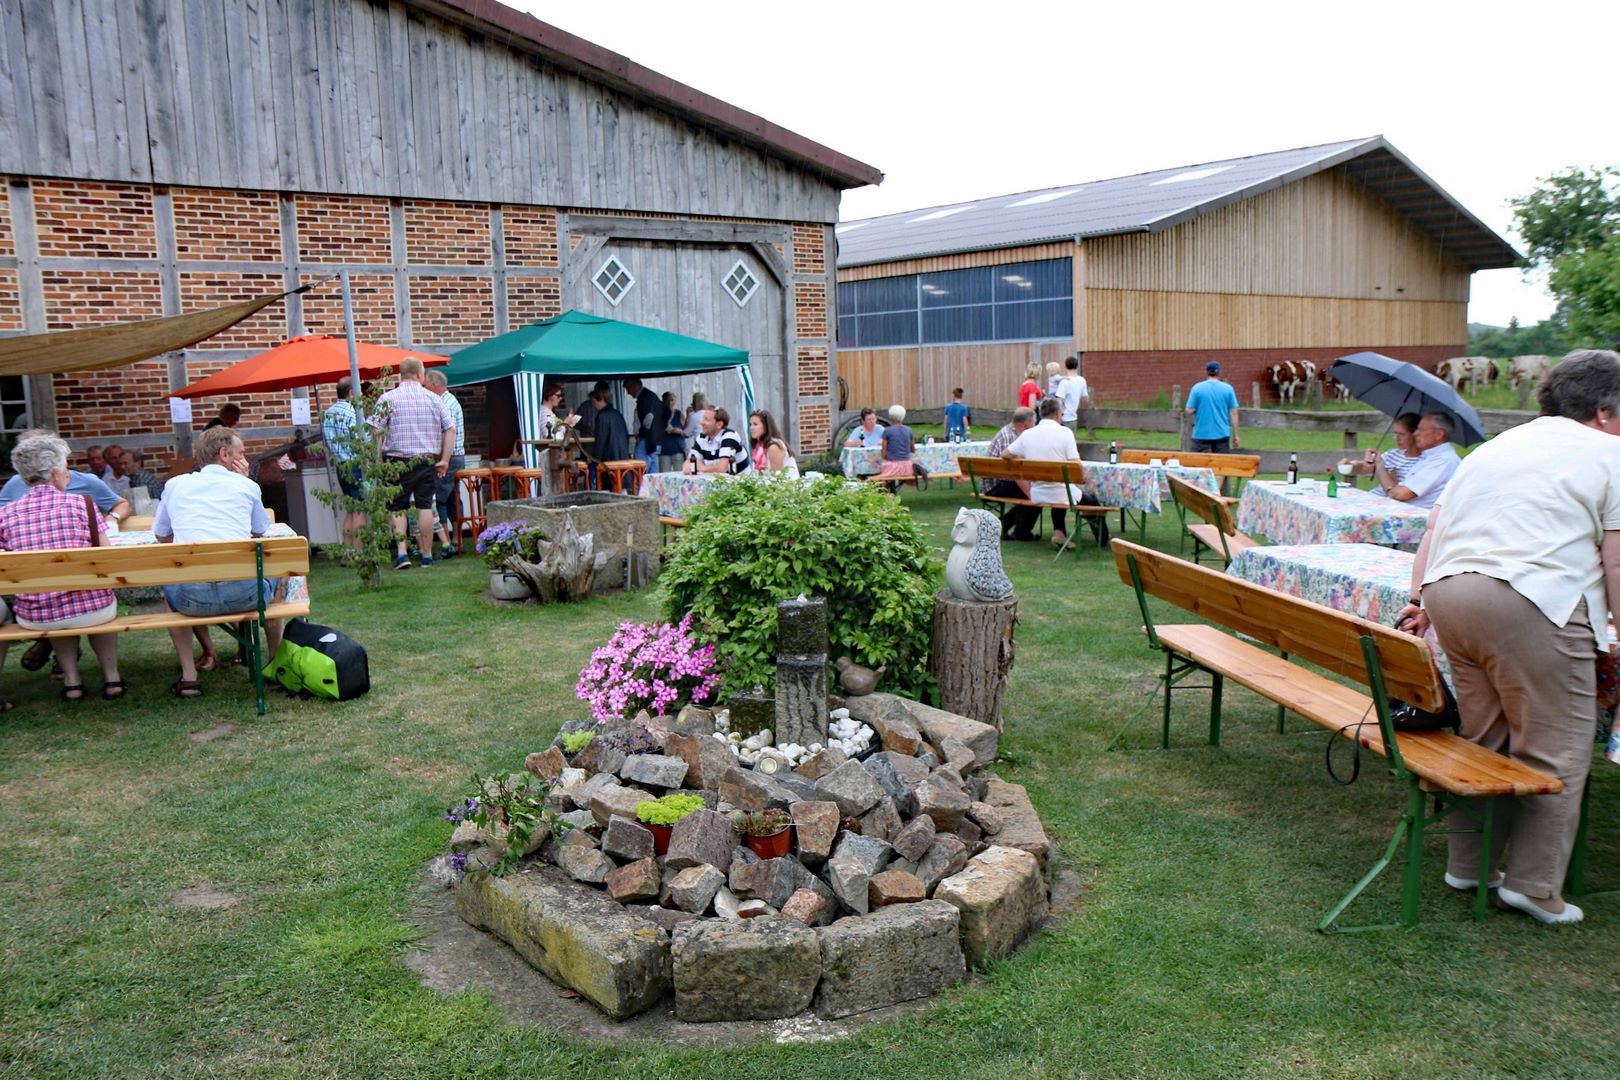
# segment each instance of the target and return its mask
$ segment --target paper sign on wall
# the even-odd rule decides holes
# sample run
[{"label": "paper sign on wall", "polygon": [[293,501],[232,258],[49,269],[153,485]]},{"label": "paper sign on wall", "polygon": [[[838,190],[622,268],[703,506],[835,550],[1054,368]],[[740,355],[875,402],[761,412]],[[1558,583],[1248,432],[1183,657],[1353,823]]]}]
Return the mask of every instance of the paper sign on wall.
[{"label": "paper sign on wall", "polygon": [[192,420],[192,407],[189,399],[176,397],[170,397],[169,402],[171,417],[171,422],[175,424],[189,424]]},{"label": "paper sign on wall", "polygon": [[310,399],[306,397],[293,397],[291,401],[291,422],[295,426],[311,424],[311,408]]}]

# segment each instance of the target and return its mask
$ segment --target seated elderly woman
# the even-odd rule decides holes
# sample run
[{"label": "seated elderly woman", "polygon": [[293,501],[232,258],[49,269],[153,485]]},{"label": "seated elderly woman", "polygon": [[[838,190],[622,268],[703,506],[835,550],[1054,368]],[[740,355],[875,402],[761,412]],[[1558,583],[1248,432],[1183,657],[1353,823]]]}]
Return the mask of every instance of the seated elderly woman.
[{"label": "seated elderly woman", "polygon": [[[12,465],[29,489],[22,497],[0,508],[0,550],[13,551],[79,548],[106,545],[106,535],[89,497],[69,494],[68,445],[56,436],[40,436],[20,441],[11,454]],[[86,628],[112,620],[117,614],[116,594],[107,589],[20,594],[12,598],[12,610],[18,624],[29,629],[49,631]],[[79,635],[49,638],[64,676],[63,698],[80,702],[86,695],[79,667]],[[117,667],[117,634],[92,634],[89,639],[103,671],[102,698],[112,700],[123,696],[127,689]],[[13,703],[0,701],[0,712],[9,710]],[[6,643],[0,641],[0,665],[4,659]]]},{"label": "seated elderly woman", "polygon": [[883,431],[881,436],[883,464],[879,475],[884,478],[911,479],[914,473],[911,455],[915,445],[915,439],[912,430],[904,422],[907,413],[904,407],[897,404],[888,409],[890,423]]}]

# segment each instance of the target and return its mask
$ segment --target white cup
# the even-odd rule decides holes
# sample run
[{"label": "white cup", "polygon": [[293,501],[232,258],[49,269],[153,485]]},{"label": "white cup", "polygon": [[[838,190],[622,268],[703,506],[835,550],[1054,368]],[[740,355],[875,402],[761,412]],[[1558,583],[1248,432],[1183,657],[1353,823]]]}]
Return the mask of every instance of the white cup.
[{"label": "white cup", "polygon": [[1160,467],[1164,464],[1160,458],[1155,457],[1150,459],[1148,464],[1153,467]]},{"label": "white cup", "polygon": [[1337,467],[1340,474],[1346,476],[1352,475],[1354,470],[1354,465],[1350,462],[1340,462]]},{"label": "white cup", "polygon": [[1165,467],[1175,468],[1180,466],[1180,462],[1179,459],[1173,458],[1165,461]]}]

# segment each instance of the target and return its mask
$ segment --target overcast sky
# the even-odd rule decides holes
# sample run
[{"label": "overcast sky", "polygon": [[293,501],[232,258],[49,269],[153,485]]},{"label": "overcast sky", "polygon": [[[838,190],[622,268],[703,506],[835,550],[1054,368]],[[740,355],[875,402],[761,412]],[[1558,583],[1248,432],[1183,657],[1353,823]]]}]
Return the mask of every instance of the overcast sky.
[{"label": "overcast sky", "polygon": [[[1408,2],[1347,5],[1253,2],[1245,4],[911,4],[842,0],[803,4],[627,0],[589,5],[515,1],[535,16],[883,170],[883,184],[844,193],[841,220],[1236,156],[1381,134],[1485,223],[1515,243],[1508,200],[1566,165],[1620,164],[1620,128],[1610,55],[1620,27],[1620,3],[1544,0],[1532,5]],[[1544,288],[1511,269],[1474,274],[1471,322],[1536,322],[1553,310]]]}]

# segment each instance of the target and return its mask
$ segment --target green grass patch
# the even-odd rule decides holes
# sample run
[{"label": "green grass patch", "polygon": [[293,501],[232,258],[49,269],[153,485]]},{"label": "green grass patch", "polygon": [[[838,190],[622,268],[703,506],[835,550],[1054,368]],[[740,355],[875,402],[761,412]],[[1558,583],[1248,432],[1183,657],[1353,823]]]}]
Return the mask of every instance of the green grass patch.
[{"label": "green grass patch", "polygon": [[[1313,924],[1379,854],[1404,793],[1375,767],[1346,789],[1326,781],[1320,731],[1275,732],[1270,704],[1229,687],[1223,747],[1204,746],[1201,695],[1178,697],[1174,750],[1157,751],[1147,718],[1116,753],[1102,747],[1152,690],[1160,665],[1141,638],[1133,598],[1100,552],[1054,558],[1049,546],[1010,545],[1005,562],[1021,596],[1018,655],[1008,691],[1001,774],[1026,786],[1060,847],[1059,863],[1088,882],[1082,900],[1057,927],[925,1015],[867,1028],[847,1041],[717,1048],[644,1044],[602,1047],[505,1021],[476,990],[448,997],[420,987],[403,960],[421,941],[411,919],[415,881],[451,829],[438,816],[476,772],[508,771],[583,708],[571,693],[579,667],[620,621],[654,616],[650,594],[556,608],[492,606],[481,598],[485,569],[466,558],[388,577],[379,593],[357,593],[347,572],[321,564],[312,575],[315,617],[348,631],[370,650],[374,692],[347,705],[276,699],[261,719],[240,669],[205,675],[205,698],[183,703],[164,692],[175,666],[165,637],[125,635],[122,661],[133,690],[126,702],[65,705],[44,676],[8,670],[5,691],[19,706],[0,721],[0,956],[0,1077],[926,1077],[1615,1076],[1620,1070],[1612,1017],[1620,927],[1614,898],[1593,898],[1585,925],[1554,931],[1508,913],[1471,923],[1468,900],[1443,890],[1435,841],[1417,930],[1324,938]],[[1594,776],[1594,877],[1620,882],[1620,832],[1612,824],[1620,772],[1600,763]],[[938,486],[903,498],[941,553],[965,491]],[[237,898],[228,909],[176,908],[174,890],[205,884]],[[1365,920],[1394,914],[1394,879],[1378,882],[1351,912]],[[1153,519],[1149,542],[1175,550],[1174,517]],[[230,736],[196,743],[188,735],[227,722],[238,726]]]}]

